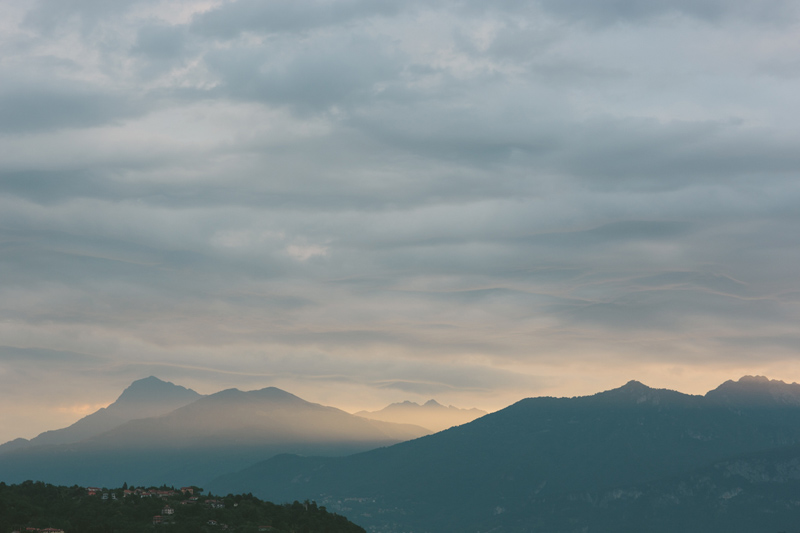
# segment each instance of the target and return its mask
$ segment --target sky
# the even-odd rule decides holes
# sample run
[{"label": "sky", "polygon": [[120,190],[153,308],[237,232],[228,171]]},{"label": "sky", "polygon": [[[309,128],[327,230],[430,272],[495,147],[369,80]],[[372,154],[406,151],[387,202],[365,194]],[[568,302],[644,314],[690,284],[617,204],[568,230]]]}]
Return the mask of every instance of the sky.
[{"label": "sky", "polygon": [[354,411],[409,399],[496,410],[525,397],[587,395],[635,380],[698,395],[747,373],[800,382],[800,3],[781,0],[428,0],[5,0],[0,3],[0,415],[0,442],[61,427],[113,401],[132,380],[152,375],[204,392],[277,386],[309,400]]}]

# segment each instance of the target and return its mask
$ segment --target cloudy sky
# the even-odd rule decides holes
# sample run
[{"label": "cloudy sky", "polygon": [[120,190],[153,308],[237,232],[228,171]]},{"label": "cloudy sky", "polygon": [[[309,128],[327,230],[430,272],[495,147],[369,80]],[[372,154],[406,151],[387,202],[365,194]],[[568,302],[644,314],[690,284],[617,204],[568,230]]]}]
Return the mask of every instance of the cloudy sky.
[{"label": "cloudy sky", "polygon": [[134,379],[153,375],[209,393],[225,388],[278,386],[313,401],[355,410],[407,399],[497,409],[526,396],[587,394],[635,380],[697,394],[747,373],[800,382],[800,9],[794,0],[428,0],[6,0],[0,3],[0,402],[0,441],[63,426],[111,401]]}]

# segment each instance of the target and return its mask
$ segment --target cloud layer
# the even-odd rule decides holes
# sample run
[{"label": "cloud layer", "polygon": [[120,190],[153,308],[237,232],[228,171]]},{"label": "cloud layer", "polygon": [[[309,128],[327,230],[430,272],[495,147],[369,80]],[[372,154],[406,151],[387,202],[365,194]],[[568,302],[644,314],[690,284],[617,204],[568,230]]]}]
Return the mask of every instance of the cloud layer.
[{"label": "cloud layer", "polygon": [[746,371],[800,381],[800,289],[800,170],[798,8],[795,2],[682,1],[382,2],[355,0],[128,0],[124,2],[44,0],[5,2],[0,9],[0,310],[0,392],[6,402],[23,396],[30,410],[2,415],[0,440],[41,432],[68,406],[111,401],[128,381],[153,373],[208,393],[226,386],[280,386],[313,400],[361,410],[410,397],[493,409],[527,395],[590,393],[634,378],[695,393]]}]

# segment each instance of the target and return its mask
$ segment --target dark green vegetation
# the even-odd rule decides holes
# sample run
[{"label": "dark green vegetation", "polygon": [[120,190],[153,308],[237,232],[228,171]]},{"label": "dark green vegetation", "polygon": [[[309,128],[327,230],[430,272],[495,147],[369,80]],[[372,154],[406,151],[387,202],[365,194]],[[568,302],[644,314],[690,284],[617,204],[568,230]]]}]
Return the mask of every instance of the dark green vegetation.
[{"label": "dark green vegetation", "polygon": [[[279,505],[261,501],[251,495],[232,495],[222,498],[199,496],[196,502],[183,504],[190,496],[179,491],[173,496],[162,497],[131,495],[124,497],[122,488],[105,491],[108,499],[103,499],[102,493],[90,496],[86,489],[78,486],[66,487],[28,481],[18,485],[0,484],[0,533],[6,533],[31,527],[43,529],[49,527],[63,529],[65,533],[133,533],[152,532],[175,533],[211,533],[215,532],[248,533],[262,531],[277,533],[364,533],[364,529],[314,503],[298,503]],[[172,515],[162,513],[166,505],[175,510]],[[216,500],[215,504],[225,508],[213,508],[208,500]],[[154,516],[161,516],[162,523],[154,524]]]},{"label": "dark green vegetation", "polygon": [[277,457],[212,483],[212,491],[244,490],[275,501],[311,498],[377,531],[452,532],[675,532],[769,532],[800,531],[800,388],[751,378],[727,383],[704,397],[652,389],[637,382],[587,398],[531,398],[465,425],[399,445],[341,458]]}]

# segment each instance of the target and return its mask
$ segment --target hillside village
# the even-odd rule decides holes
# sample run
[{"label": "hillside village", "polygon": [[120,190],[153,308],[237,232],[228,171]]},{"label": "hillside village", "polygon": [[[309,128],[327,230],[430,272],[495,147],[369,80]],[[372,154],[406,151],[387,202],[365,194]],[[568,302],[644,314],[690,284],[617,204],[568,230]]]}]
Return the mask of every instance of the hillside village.
[{"label": "hillside village", "polygon": [[113,489],[90,486],[59,487],[39,482],[27,482],[17,485],[0,484],[0,533],[139,533],[146,531],[177,533],[199,532],[204,533],[227,532],[246,533],[269,532],[273,533],[322,531],[348,533],[364,533],[363,529],[311,502],[278,505],[259,500],[251,495],[229,495],[222,497],[204,494],[202,488],[189,486],[178,489],[170,487],[124,487]]},{"label": "hillside village", "polygon": [[[126,498],[130,497],[137,498],[160,498],[166,500],[179,500],[179,505],[186,506],[203,505],[210,509],[225,509],[225,503],[219,499],[194,495],[195,491],[201,493],[203,489],[193,487],[182,487],[179,491],[174,489],[138,488],[129,489],[125,488],[121,489],[121,497]],[[159,515],[153,515],[152,522],[155,525],[171,523],[177,509],[165,503]],[[86,487],[87,496],[96,496],[103,500],[118,500],[120,496],[120,491],[110,491],[96,487]],[[209,519],[206,525],[217,526],[224,530],[228,529],[228,525],[213,519]],[[273,526],[260,526],[258,531],[274,531]],[[234,507],[239,506],[235,502]]]}]

